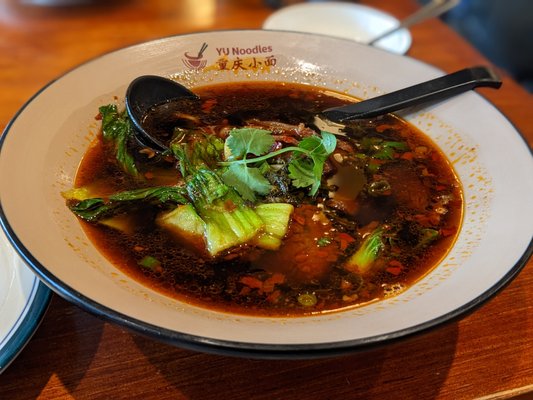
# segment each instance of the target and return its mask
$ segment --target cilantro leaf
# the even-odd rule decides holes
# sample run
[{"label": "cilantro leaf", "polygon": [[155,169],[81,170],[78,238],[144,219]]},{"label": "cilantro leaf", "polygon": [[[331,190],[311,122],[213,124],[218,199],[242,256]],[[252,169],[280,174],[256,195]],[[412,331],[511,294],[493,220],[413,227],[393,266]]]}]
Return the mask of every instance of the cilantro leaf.
[{"label": "cilantro leaf", "polygon": [[290,161],[288,166],[289,176],[292,180],[293,186],[300,188],[312,186],[315,180],[315,176],[313,172],[313,162],[308,158],[296,158]]},{"label": "cilantro leaf", "polygon": [[247,154],[253,154],[257,156],[267,153],[270,149],[274,142],[274,138],[272,136],[270,131],[254,128],[235,128],[230,132],[229,136],[226,140],[226,143],[230,150],[232,158],[245,158]]},{"label": "cilantro leaf", "polygon": [[[250,172],[249,164],[256,164],[290,151],[293,155],[288,167],[289,175],[295,187],[306,187],[311,186],[310,195],[314,196],[320,187],[324,163],[336,147],[336,138],[333,134],[323,131],[320,136],[316,135],[307,137],[299,142],[298,146],[290,146],[265,154],[272,147],[273,139],[269,131],[264,131],[251,128],[233,129],[226,142],[232,153],[231,159],[223,162],[219,162],[220,165],[228,166],[232,169],[225,172],[227,178],[231,179],[225,182],[240,189],[241,196],[246,190],[248,199],[256,198],[250,194],[249,189],[261,194],[266,194],[266,179],[261,175],[261,171],[255,167],[256,171]],[[245,157],[251,152],[259,157],[249,159]],[[245,188],[244,185],[258,185],[252,187]],[[257,131],[262,132],[255,137]],[[241,156],[241,159],[234,159]]]},{"label": "cilantro leaf", "polygon": [[243,164],[231,164],[228,168],[222,175],[222,179],[226,185],[231,186],[246,200],[255,201],[255,192],[264,195],[268,194],[271,189],[271,186],[269,182],[262,174],[260,168],[252,167],[248,167]]},{"label": "cilantro leaf", "polygon": [[320,160],[325,161],[331,153],[335,150],[336,146],[336,138],[333,134],[323,131],[322,130],[321,136],[309,136],[304,139],[299,143],[298,147],[309,151],[308,155],[315,160]]},{"label": "cilantro leaf", "polygon": [[303,139],[297,147],[307,151],[303,159],[300,157],[294,157],[289,164],[289,176],[293,181],[294,187],[304,187],[311,186],[310,195],[314,196],[320,187],[324,164],[327,159],[336,147],[336,138],[333,134],[323,131],[321,137],[317,136],[311,136]]},{"label": "cilantro leaf", "polygon": [[[226,144],[231,153],[230,159],[240,159],[245,160],[248,154],[259,156],[269,152],[274,142],[271,131],[253,128],[234,128],[230,133],[226,140]],[[223,173],[222,178],[226,184],[233,187],[245,200],[256,201],[255,193],[266,195],[271,189],[271,185],[263,175],[265,168],[249,167],[244,164],[231,164],[227,170]],[[267,164],[263,162],[262,166],[266,165],[268,170]]]},{"label": "cilantro leaf", "polygon": [[337,144],[337,141],[335,135],[326,131],[321,131],[322,143],[323,146],[328,155],[332,153],[335,149]]}]

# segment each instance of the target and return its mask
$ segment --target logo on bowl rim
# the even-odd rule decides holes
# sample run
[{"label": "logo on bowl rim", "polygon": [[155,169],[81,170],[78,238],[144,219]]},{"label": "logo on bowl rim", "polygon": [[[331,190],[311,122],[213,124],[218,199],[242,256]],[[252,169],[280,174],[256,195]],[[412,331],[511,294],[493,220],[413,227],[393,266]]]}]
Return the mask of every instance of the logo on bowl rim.
[{"label": "logo on bowl rim", "polygon": [[207,60],[203,58],[203,54],[208,47],[207,43],[204,42],[199,50],[196,55],[192,55],[188,52],[184,53],[185,58],[181,59],[187,68],[195,70],[200,70],[204,68],[207,64]]},{"label": "logo on bowl rim", "polygon": [[250,71],[268,73],[272,67],[276,66],[278,60],[275,54],[273,54],[273,45],[258,44],[247,47],[231,46],[214,48],[220,57],[211,65],[207,65],[208,60],[204,57],[204,53],[208,47],[208,44],[204,42],[197,53],[191,52],[184,52],[182,60],[187,69],[195,71],[231,71],[235,73],[242,71]]}]

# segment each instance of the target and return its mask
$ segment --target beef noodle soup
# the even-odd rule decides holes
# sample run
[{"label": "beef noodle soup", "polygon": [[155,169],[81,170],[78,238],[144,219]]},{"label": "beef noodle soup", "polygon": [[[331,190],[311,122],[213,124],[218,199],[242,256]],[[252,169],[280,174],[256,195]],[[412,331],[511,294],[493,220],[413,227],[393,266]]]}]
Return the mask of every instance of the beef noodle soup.
[{"label": "beef noodle soup", "polygon": [[154,107],[144,118],[143,125],[170,149],[160,153],[135,141],[127,114],[112,104],[100,108],[98,116],[103,128],[82,159],[73,189],[63,193],[68,206],[80,220],[91,241],[117,267],[154,290],[201,307],[242,314],[280,316],[308,315],[359,306],[402,292],[438,264],[453,243],[460,226],[462,211],[462,192],[453,170],[439,149],[415,127],[393,115],[348,123],[342,136],[316,128],[313,116],[324,109],[356,100],[340,94],[303,85],[255,82],[213,85],[194,90],[201,99],[176,101]]}]

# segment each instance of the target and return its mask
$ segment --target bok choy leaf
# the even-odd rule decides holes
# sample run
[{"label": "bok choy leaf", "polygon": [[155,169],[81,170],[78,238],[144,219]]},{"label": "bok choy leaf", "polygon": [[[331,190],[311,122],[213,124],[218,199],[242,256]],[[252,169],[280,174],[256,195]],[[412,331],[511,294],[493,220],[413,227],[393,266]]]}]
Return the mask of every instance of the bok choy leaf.
[{"label": "bok choy leaf", "polygon": [[113,145],[116,159],[122,170],[128,174],[137,178],[141,176],[140,175],[133,157],[128,150],[128,142],[133,136],[133,130],[132,125],[128,117],[126,112],[118,112],[117,106],[113,104],[109,104],[99,108],[102,119],[102,134],[105,142]]}]

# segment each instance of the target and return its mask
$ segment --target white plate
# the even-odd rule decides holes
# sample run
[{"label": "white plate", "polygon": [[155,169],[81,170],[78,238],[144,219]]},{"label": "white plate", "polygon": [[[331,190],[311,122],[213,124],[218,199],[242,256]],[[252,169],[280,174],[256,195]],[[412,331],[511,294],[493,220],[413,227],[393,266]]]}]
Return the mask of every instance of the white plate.
[{"label": "white plate", "polygon": [[23,348],[38,326],[45,312],[50,299],[51,293],[27,267],[22,261],[8,242],[3,232],[0,230],[0,374],[10,364]]},{"label": "white plate", "polygon": [[[533,158],[521,135],[497,109],[477,93],[471,92],[403,114],[407,120],[422,130],[437,144],[452,163],[463,185],[465,199],[464,218],[456,243],[439,265],[410,288],[399,295],[362,307],[324,315],[295,318],[272,318],[236,315],[193,306],[157,293],[119,270],[91,244],[77,220],[66,206],[60,192],[71,188],[81,158],[100,128],[95,118],[98,107],[122,98],[129,83],[139,75],[152,74],[172,77],[191,88],[209,84],[230,82],[279,81],[313,85],[363,98],[368,98],[443,75],[442,71],[408,57],[396,55],[351,41],[322,35],[262,30],[241,30],[198,33],[166,38],[137,45],[106,54],[71,70],[42,89],[12,119],[0,141],[0,216],[3,227],[25,261],[55,292],[83,308],[122,326],[166,342],[191,349],[227,354],[272,358],[311,357],[338,354],[384,344],[430,329],[465,315],[494,295],[518,274],[532,252],[533,220]],[[203,49],[201,59],[189,57]]]},{"label": "white plate", "polygon": [[[354,40],[361,43],[366,43],[383,33],[399,25],[399,21],[389,14],[367,6],[351,3],[325,1],[327,2],[318,2],[302,3],[284,7],[270,15],[263,24],[263,29],[276,30],[295,31],[322,34]],[[402,29],[376,42],[374,46],[397,54],[405,54],[411,45],[411,35],[407,29]]]}]

